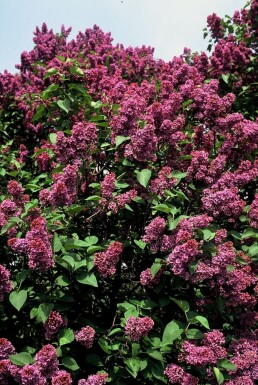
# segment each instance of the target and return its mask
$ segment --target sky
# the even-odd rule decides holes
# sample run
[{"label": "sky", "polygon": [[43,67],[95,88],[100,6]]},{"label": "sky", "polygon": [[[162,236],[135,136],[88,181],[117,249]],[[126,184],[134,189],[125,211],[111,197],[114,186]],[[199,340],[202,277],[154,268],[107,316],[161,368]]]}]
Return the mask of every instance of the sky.
[{"label": "sky", "polygon": [[96,24],[105,32],[111,32],[115,44],[121,42],[125,47],[147,45],[155,48],[154,57],[169,60],[174,56],[180,55],[185,47],[190,48],[194,51],[205,51],[209,41],[203,39],[203,29],[206,25],[207,16],[214,12],[222,17],[226,14],[232,15],[235,10],[242,8],[245,4],[245,0],[104,0],[0,0],[0,73],[6,69],[10,72],[15,73],[15,64],[20,63],[20,55],[22,51],[30,51],[33,47],[33,31],[44,22],[57,33],[63,23],[65,27],[72,27],[71,39],[75,37],[79,31],[84,31]]}]

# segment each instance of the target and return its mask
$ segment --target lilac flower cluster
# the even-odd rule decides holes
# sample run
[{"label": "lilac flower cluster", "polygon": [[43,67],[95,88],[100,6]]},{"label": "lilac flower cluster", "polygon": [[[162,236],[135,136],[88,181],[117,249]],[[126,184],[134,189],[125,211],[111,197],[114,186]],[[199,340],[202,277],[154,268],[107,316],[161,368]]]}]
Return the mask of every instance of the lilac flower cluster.
[{"label": "lilac flower cluster", "polygon": [[68,206],[76,201],[77,193],[76,184],[78,167],[73,165],[67,165],[64,169],[62,174],[54,174],[54,183],[50,191],[46,189],[40,190],[40,200],[42,205],[50,204],[54,207],[63,206]]},{"label": "lilac flower cluster", "polygon": [[71,374],[63,370],[59,370],[52,378],[52,380],[51,385],[72,385],[72,379]]},{"label": "lilac flower cluster", "polygon": [[101,374],[92,375],[88,376],[87,380],[85,379],[83,379],[79,380],[78,385],[103,385],[107,382],[108,378],[108,375],[104,373],[99,373]]},{"label": "lilac flower cluster", "polygon": [[15,354],[15,349],[13,345],[12,345],[10,341],[5,338],[0,338],[0,360],[7,359],[11,354]]},{"label": "lilac flower cluster", "polygon": [[186,280],[190,278],[190,275],[188,271],[187,273],[187,268],[190,263],[190,262],[194,261],[198,254],[198,243],[195,239],[191,239],[181,245],[176,246],[173,251],[169,254],[168,259],[168,263],[169,263],[174,274],[182,277]]},{"label": "lilac flower cluster", "polygon": [[258,380],[258,346],[256,338],[255,339],[245,338],[240,338],[240,339],[232,342],[229,347],[229,350],[233,356],[231,360],[236,367],[233,371],[234,375],[238,381],[243,375],[248,379],[253,381]]},{"label": "lilac flower cluster", "polygon": [[47,383],[46,377],[42,376],[40,369],[35,365],[25,365],[21,370],[20,372],[21,380],[22,385],[35,385],[33,384],[46,385]]},{"label": "lilac flower cluster", "polygon": [[216,363],[218,359],[222,359],[226,358],[227,354],[226,349],[222,346],[225,342],[223,335],[220,331],[214,329],[214,331],[206,333],[204,338],[202,341],[202,346],[199,346],[195,343],[187,341],[183,342],[182,347],[182,351],[179,357],[180,361],[184,361],[189,364],[196,366],[200,366],[214,364]]},{"label": "lilac flower cluster", "polygon": [[231,184],[230,186],[225,185],[220,187],[220,180],[209,189],[205,189],[203,192],[203,196],[202,201],[204,209],[210,214],[215,217],[218,217],[222,215],[227,217],[231,222],[235,218],[240,216],[246,204],[240,197],[238,188]]},{"label": "lilac flower cluster", "polygon": [[64,319],[59,312],[55,311],[51,311],[49,315],[47,320],[44,325],[45,331],[45,337],[47,340],[51,340],[59,331],[62,327],[66,327],[67,325],[67,320]]},{"label": "lilac flower cluster", "polygon": [[87,159],[90,155],[90,153],[93,149],[94,143],[97,137],[96,130],[96,125],[93,123],[79,122],[74,124],[71,131],[71,136],[67,138],[63,131],[58,131],[56,140],[55,151],[58,161],[63,164],[68,164],[70,161],[79,165],[83,159]]},{"label": "lilac flower cluster", "polygon": [[248,216],[250,220],[250,225],[255,228],[258,228],[258,194],[256,194],[254,199],[251,205],[250,204],[250,209],[248,213]]},{"label": "lilac flower cluster", "polygon": [[121,254],[123,250],[123,247],[121,243],[116,241],[111,244],[110,245],[106,250],[105,252],[100,252],[95,254],[94,263],[95,266],[100,274],[103,278],[107,277],[116,273],[116,266],[119,260]]},{"label": "lilac flower cluster", "polygon": [[154,277],[152,276],[151,269],[149,268],[145,270],[141,272],[140,277],[140,281],[142,286],[145,286],[149,288],[152,288],[160,282],[160,278],[164,269],[161,268]]},{"label": "lilac flower cluster", "polygon": [[34,269],[38,268],[43,271],[48,269],[54,266],[53,254],[49,238],[49,235],[46,228],[46,220],[42,217],[38,217],[32,221],[30,225],[31,230],[27,232],[25,238],[15,238],[9,239],[8,244],[13,250],[19,253],[23,253],[28,254],[28,263],[30,269]]},{"label": "lilac flower cluster", "polygon": [[150,244],[153,249],[155,249],[166,227],[166,223],[165,219],[158,216],[159,217],[154,218],[145,228],[145,233],[143,237],[143,241]]},{"label": "lilac flower cluster", "polygon": [[59,363],[57,358],[56,349],[51,345],[50,344],[43,346],[43,348],[35,355],[35,361],[34,365],[38,368],[43,377],[48,378],[50,378],[58,372],[58,365]]},{"label": "lilac flower cluster", "polygon": [[126,323],[125,329],[125,333],[129,336],[131,340],[135,341],[139,341],[142,337],[146,336],[153,327],[154,325],[154,321],[149,317],[134,317],[130,316]]},{"label": "lilac flower cluster", "polygon": [[158,172],[158,177],[152,180],[149,188],[152,193],[159,195],[163,195],[165,190],[170,190],[176,183],[176,179],[172,177],[171,176],[172,169],[169,167],[164,167]]},{"label": "lilac flower cluster", "polygon": [[96,332],[95,331],[92,327],[88,326],[84,327],[77,332],[75,334],[75,340],[88,349],[90,349],[93,345]]},{"label": "lilac flower cluster", "polygon": [[2,301],[5,293],[9,293],[12,289],[12,284],[10,280],[10,272],[2,265],[0,265],[0,301]]},{"label": "lilac flower cluster", "polygon": [[102,196],[101,203],[102,205],[106,205],[108,201],[112,200],[113,196],[112,194],[115,189],[115,183],[116,179],[115,174],[111,172],[112,173],[107,174],[101,183],[101,198]]},{"label": "lilac flower cluster", "polygon": [[164,374],[168,379],[171,384],[186,385],[197,385],[199,382],[198,378],[195,377],[190,374],[189,374],[183,370],[183,368],[175,364],[169,364],[166,368],[164,372]]}]

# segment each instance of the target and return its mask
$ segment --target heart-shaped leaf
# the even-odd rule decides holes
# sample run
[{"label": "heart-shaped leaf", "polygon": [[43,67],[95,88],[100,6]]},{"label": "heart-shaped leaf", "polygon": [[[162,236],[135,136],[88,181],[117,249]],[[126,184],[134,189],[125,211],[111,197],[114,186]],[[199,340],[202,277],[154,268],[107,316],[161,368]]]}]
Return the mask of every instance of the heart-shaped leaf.
[{"label": "heart-shaped leaf", "polygon": [[14,292],[10,293],[9,298],[10,303],[16,308],[16,310],[20,311],[26,301],[27,297],[27,291],[23,290],[22,290],[18,292],[16,291],[12,291]]}]

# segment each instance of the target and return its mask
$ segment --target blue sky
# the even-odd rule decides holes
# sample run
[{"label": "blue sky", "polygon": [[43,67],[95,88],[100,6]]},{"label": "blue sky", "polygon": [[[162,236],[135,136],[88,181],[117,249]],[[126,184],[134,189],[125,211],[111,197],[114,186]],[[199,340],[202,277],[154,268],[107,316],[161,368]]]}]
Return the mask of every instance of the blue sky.
[{"label": "blue sky", "polygon": [[205,26],[207,16],[214,12],[223,17],[226,14],[232,15],[235,10],[242,8],[245,4],[245,0],[115,0],[0,0],[0,72],[7,68],[10,72],[15,72],[14,64],[19,63],[21,51],[33,49],[33,31],[44,22],[56,32],[60,31],[60,27],[63,23],[67,27],[72,26],[71,37],[75,37],[79,30],[83,31],[97,23],[104,32],[111,32],[115,43],[121,43],[125,46],[136,46],[149,45],[155,48],[155,57],[169,60],[175,55],[180,55],[186,46],[194,51],[205,50],[208,42],[203,40],[202,30]]}]

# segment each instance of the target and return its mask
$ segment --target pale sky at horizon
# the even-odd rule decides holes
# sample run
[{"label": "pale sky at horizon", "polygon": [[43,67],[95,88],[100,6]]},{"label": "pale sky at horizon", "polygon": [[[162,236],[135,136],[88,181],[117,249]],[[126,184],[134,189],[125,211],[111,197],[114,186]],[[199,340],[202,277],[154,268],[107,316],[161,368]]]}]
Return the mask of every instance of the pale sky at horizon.
[{"label": "pale sky at horizon", "polygon": [[246,0],[218,0],[214,1],[206,0],[43,0],[0,0],[0,73],[6,69],[11,72],[15,72],[15,64],[19,64],[21,51],[30,51],[33,47],[33,31],[44,22],[57,33],[63,23],[67,27],[72,26],[72,32],[69,39],[75,37],[80,30],[84,31],[96,24],[105,32],[111,32],[115,44],[120,42],[125,46],[136,46],[149,45],[155,48],[154,57],[169,60],[174,56],[181,55],[185,46],[195,51],[202,51],[206,49],[209,41],[203,39],[203,29],[206,25],[207,16],[214,12],[222,17],[226,14],[233,15],[234,11],[244,7]]}]

